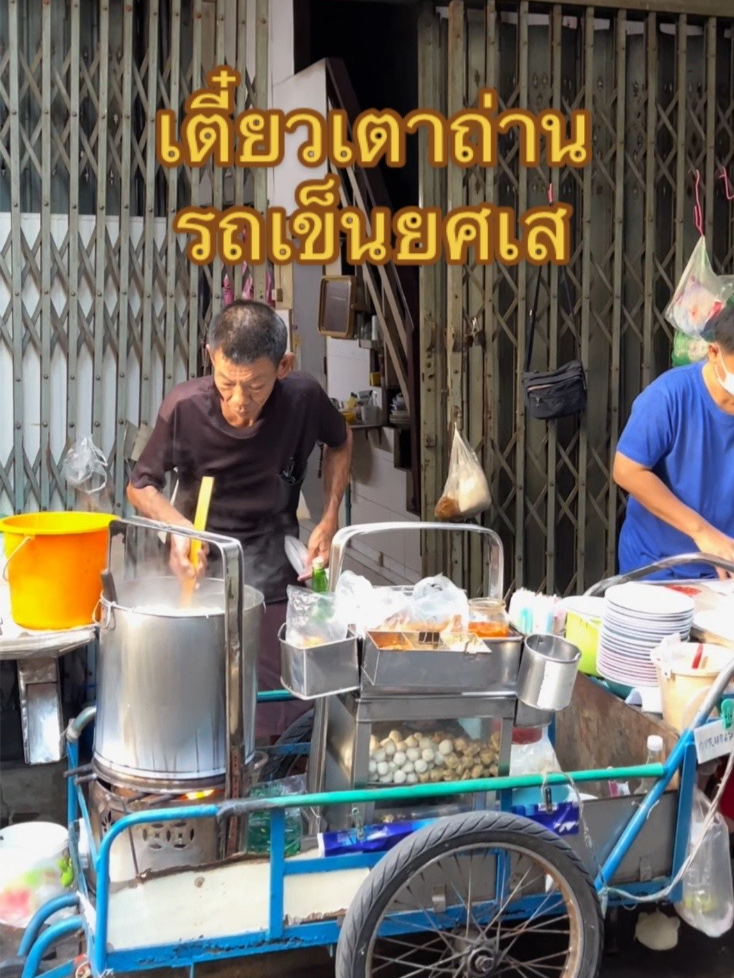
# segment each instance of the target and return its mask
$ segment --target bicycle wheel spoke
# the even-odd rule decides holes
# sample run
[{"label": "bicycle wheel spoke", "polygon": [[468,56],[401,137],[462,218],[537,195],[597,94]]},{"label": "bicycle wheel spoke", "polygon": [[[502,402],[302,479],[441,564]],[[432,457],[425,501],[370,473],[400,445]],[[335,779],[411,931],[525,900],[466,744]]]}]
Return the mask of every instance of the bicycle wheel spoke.
[{"label": "bicycle wheel spoke", "polygon": [[[502,841],[461,843],[460,837],[455,845],[437,851],[405,874],[382,906],[371,930],[372,938],[368,946],[364,978],[466,978],[486,968],[493,978],[584,978],[591,958],[582,921],[578,884],[565,875],[563,866],[524,845]],[[380,931],[394,929],[395,936]]]},{"label": "bicycle wheel spoke", "polygon": [[[520,962],[515,959],[505,959],[516,969],[521,969],[538,978],[550,978],[545,969],[552,969],[552,973],[560,975],[563,969],[556,966],[542,965],[538,966],[536,962]],[[567,952],[564,952],[564,957],[567,958]]]},{"label": "bicycle wheel spoke", "polygon": [[[440,963],[436,964],[430,966],[435,973],[453,978],[454,972],[453,968],[444,967],[444,965],[448,965],[463,958],[463,953],[450,958],[442,959]],[[425,977],[426,964],[418,964],[416,969],[409,972],[401,972],[400,978],[417,978],[417,976]],[[383,960],[384,964],[392,967],[403,962],[399,959],[387,958],[379,954],[375,954],[372,960]]]},{"label": "bicycle wheel spoke", "polygon": [[[441,943],[440,936],[436,935],[430,942],[421,944],[418,948],[415,943],[410,943],[391,936],[381,937],[382,943],[388,943],[393,946],[408,948],[408,952],[403,957],[407,957],[409,953],[413,953],[417,950],[424,952],[431,949],[432,945]],[[426,934],[422,930],[421,935]],[[393,959],[396,961],[403,959]]]}]

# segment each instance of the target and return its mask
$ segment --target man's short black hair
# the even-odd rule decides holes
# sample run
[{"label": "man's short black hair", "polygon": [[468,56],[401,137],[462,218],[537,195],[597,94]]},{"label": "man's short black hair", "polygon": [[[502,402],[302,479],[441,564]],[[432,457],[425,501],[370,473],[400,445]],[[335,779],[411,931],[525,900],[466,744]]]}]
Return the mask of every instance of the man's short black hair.
[{"label": "man's short black hair", "polygon": [[208,343],[212,352],[220,352],[226,359],[239,366],[248,365],[267,357],[277,368],[287,351],[288,334],[286,325],[273,308],[262,302],[250,300],[236,300],[215,315],[208,332]]},{"label": "man's short black hair", "polygon": [[705,337],[709,343],[717,343],[726,354],[734,356],[734,305],[732,299],[728,304],[709,320],[706,328]]}]

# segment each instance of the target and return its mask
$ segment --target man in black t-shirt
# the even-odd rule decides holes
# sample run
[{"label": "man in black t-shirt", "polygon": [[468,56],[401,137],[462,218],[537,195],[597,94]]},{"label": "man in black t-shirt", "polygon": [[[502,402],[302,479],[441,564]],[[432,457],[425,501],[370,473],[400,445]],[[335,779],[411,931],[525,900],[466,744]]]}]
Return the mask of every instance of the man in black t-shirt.
[{"label": "man in black t-shirt", "polygon": [[[213,476],[214,484],[206,530],[238,538],[244,547],[246,583],[263,592],[267,604],[258,672],[259,688],[278,688],[280,671],[277,632],[285,617],[286,587],[297,580],[284,552],[285,536],[298,536],[297,506],[308,460],[317,443],[324,443],[324,510],[308,542],[309,558],[322,557],[328,562],[331,542],[338,525],[338,513],[350,473],[352,433],[317,381],[309,375],[292,371],[294,356],[287,353],[287,328],[275,311],[261,302],[237,300],[221,311],[210,327],[208,346],[213,375],[190,380],[175,387],[162,403],[153,432],[134,469],[128,488],[128,500],[143,516],[169,524],[191,526],[202,476]],[[179,577],[201,573],[204,562],[196,570],[189,560],[190,541],[180,536],[172,539],[171,566]],[[179,485],[175,507],[163,496],[167,473],[176,468]]]}]

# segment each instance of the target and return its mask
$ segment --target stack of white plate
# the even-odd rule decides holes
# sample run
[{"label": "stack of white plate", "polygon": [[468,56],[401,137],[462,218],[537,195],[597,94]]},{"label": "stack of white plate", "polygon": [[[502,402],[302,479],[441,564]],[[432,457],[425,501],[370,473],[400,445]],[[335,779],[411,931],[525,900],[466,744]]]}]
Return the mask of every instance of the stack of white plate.
[{"label": "stack of white plate", "polygon": [[626,583],[613,586],[606,591],[597,662],[598,673],[606,679],[634,688],[657,685],[656,671],[650,654],[667,636],[678,634],[684,642],[689,639],[695,608],[694,600],[687,595],[658,585],[637,583]]}]

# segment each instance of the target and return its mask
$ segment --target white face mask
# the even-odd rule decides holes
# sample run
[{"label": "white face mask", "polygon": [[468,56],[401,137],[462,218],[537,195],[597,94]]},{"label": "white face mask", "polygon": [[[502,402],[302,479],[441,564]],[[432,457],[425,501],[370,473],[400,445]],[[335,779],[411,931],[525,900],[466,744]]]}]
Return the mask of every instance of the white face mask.
[{"label": "white face mask", "polygon": [[730,395],[734,396],[734,373],[730,373],[726,368],[722,360],[720,365],[724,375],[722,379],[721,375],[720,377],[718,365],[714,364],[714,370],[718,381],[724,390]]}]

